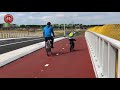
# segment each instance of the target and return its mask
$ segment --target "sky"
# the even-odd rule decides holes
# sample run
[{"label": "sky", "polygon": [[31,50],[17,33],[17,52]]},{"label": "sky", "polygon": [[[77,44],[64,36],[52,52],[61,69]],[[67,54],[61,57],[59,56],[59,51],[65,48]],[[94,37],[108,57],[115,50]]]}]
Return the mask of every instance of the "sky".
[{"label": "sky", "polygon": [[28,25],[44,25],[48,22],[50,21],[53,24],[80,24],[88,25],[101,24],[120,24],[120,12],[0,12],[0,23],[4,23],[4,17],[6,14],[10,14],[13,15],[14,19],[12,23],[14,24],[23,25],[21,24]]}]

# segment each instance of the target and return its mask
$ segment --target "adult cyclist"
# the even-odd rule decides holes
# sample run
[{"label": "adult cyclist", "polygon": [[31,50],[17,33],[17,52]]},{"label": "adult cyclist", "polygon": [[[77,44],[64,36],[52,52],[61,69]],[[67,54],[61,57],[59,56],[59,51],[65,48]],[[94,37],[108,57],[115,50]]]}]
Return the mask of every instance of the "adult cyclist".
[{"label": "adult cyclist", "polygon": [[51,48],[54,48],[53,45],[55,35],[53,29],[52,25],[51,27],[51,22],[46,23],[48,24],[43,28],[43,36],[45,39],[45,43],[49,40],[51,40]]}]

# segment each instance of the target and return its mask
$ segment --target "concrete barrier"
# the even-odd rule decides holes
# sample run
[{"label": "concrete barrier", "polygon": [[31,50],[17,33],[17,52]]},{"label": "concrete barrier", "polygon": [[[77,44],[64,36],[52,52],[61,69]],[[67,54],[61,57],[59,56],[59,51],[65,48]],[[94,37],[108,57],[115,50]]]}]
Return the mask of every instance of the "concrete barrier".
[{"label": "concrete barrier", "polygon": [[[1,67],[13,61],[17,60],[22,57],[33,52],[42,48],[45,46],[45,42],[41,42],[33,45],[28,46],[15,50],[5,53],[0,55],[0,67]],[[59,41],[66,38],[67,37],[60,37],[62,38],[57,38],[53,41],[55,42]]]}]

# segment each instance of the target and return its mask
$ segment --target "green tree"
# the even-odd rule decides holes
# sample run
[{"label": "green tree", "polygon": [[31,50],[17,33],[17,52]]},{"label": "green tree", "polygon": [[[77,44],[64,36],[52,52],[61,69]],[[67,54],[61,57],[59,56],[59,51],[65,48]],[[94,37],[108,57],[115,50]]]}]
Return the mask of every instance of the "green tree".
[{"label": "green tree", "polygon": [[20,28],[25,28],[27,26],[25,25],[20,25]]}]

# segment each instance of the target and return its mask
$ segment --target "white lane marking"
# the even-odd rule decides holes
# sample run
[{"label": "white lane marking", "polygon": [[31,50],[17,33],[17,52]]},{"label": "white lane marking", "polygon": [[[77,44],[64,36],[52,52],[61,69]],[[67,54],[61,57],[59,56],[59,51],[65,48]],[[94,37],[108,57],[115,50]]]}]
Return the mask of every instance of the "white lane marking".
[{"label": "white lane marking", "polygon": [[44,65],[47,66],[49,66],[49,64]]},{"label": "white lane marking", "polygon": [[[20,38],[10,38],[4,39],[0,39],[0,41],[5,41],[3,40],[7,41],[6,40],[18,39],[30,38],[34,38],[32,37],[22,37]],[[38,38],[42,38],[44,37],[40,37]]]},{"label": "white lane marking", "polygon": [[42,69],[41,72],[43,71]]},{"label": "white lane marking", "polygon": [[39,39],[32,39],[34,40],[30,40],[18,42],[12,43],[1,45],[0,46],[0,47],[10,45],[20,43],[31,41],[37,40],[41,40]]},{"label": "white lane marking", "polygon": [[59,54],[60,53],[55,54],[58,56]]}]

